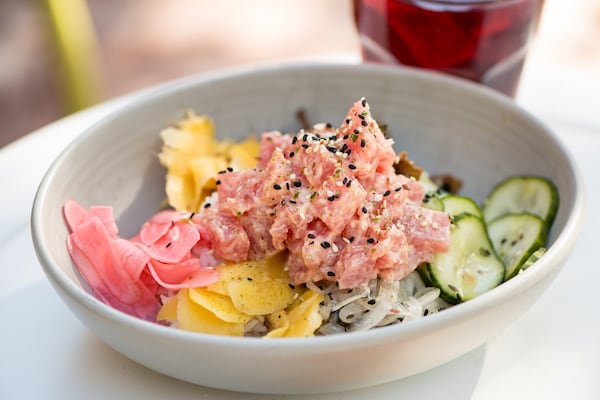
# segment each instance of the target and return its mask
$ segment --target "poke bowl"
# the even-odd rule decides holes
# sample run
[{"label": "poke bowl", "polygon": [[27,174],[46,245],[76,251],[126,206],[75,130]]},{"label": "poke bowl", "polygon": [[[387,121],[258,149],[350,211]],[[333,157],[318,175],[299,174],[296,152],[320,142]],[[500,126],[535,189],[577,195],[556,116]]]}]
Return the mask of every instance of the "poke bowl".
[{"label": "poke bowl", "polygon": [[[242,392],[290,394],[319,393],[354,389],[393,381],[431,369],[471,351],[497,335],[531,307],[559,273],[575,243],[583,221],[583,187],[575,163],[552,131],[506,97],[469,82],[419,70],[369,65],[297,64],[232,70],[185,78],[147,91],[82,133],[53,163],[39,187],[32,210],[32,233],[35,250],[49,281],[72,312],[105,343],[127,357],[155,371],[194,384]],[[324,208],[312,214],[319,226],[351,225],[352,216],[370,215],[369,224],[379,220],[363,205],[383,173],[396,186],[375,195],[379,205],[405,192],[418,193],[419,215],[445,215],[435,230],[445,230],[447,245],[440,253],[453,252],[451,237],[466,220],[483,227],[484,239],[473,251],[501,266],[501,275],[477,280],[490,287],[463,292],[454,281],[444,283],[443,257],[427,253],[406,268],[371,268],[368,274],[349,267],[298,266],[290,261],[299,249],[290,244],[276,274],[285,274],[285,288],[278,288],[277,302],[289,295],[288,307],[312,306],[313,313],[297,318],[313,328],[298,337],[279,337],[296,329],[273,320],[279,317],[294,322],[289,308],[254,318],[248,304],[264,298],[264,287],[240,294],[246,298],[244,319],[235,310],[223,317],[228,323],[207,334],[206,323],[185,322],[190,310],[182,312],[182,292],[206,306],[217,294],[230,296],[236,306],[233,284],[209,293],[205,289],[229,276],[237,289],[242,283],[256,285],[261,275],[231,275],[218,264],[245,263],[241,267],[255,266],[250,256],[237,257],[236,237],[214,233],[222,220],[203,222],[222,213],[233,197],[220,198],[227,181],[231,190],[248,187],[258,175],[264,192],[268,181],[270,209],[288,210],[303,198],[292,191],[328,183],[310,181],[325,169],[326,162],[306,157],[318,150],[305,142],[320,142],[322,157],[337,157],[341,172],[352,174],[320,192],[309,193],[305,204],[321,204]],[[502,182],[533,178],[550,184],[551,220],[542,235],[534,234],[538,246],[509,274],[484,217],[450,215],[448,210],[429,207],[420,202],[444,203],[448,181],[440,182],[430,177],[451,175],[460,185],[459,196],[482,208],[500,208],[511,201],[502,196],[495,207],[488,206],[491,192]],[[156,288],[150,301],[158,302],[160,310],[112,299],[122,292],[106,290],[106,278],[93,266],[107,263],[88,252],[76,236],[81,219],[87,219],[94,205],[110,206],[116,233],[108,241],[130,238],[140,250],[140,230],[166,209],[177,209],[178,220],[171,219],[151,245],[161,243],[155,262],[147,261],[157,253],[144,252],[142,288]],[[198,115],[208,116],[217,145],[239,143],[251,135],[262,137],[257,153],[245,161],[264,163],[242,175],[226,164],[201,164],[200,171],[209,171],[212,189],[179,210],[173,197],[173,167],[164,154],[175,145],[166,142],[171,128]],[[386,284],[415,280],[411,285],[434,289],[440,303],[419,310],[418,319],[394,309],[401,317],[363,327],[339,318],[339,309],[329,301],[340,293],[362,304],[381,304],[381,297],[373,299],[368,289],[374,279]],[[203,264],[202,277],[183,274],[187,280],[200,279],[199,289],[165,283],[161,271],[170,270],[161,256],[180,247],[175,241],[184,233],[168,231],[185,219],[185,228],[197,227],[193,251],[204,236],[210,239],[197,263]],[[405,152],[421,174],[419,179],[396,169],[398,157],[391,157],[386,168],[382,154],[370,179],[356,175],[362,169],[356,154],[371,144],[360,137],[363,125],[383,146],[393,142],[394,154]],[[317,244],[318,254],[342,253],[354,243],[355,237],[345,233],[327,242],[312,225],[301,234]],[[270,166],[278,156],[288,165],[302,157],[313,160],[311,173],[285,180]],[[363,246],[388,243],[366,228]],[[396,244],[380,250],[380,261],[393,259]],[[356,187],[365,189],[357,204],[347,194]],[[272,220],[268,246],[277,247]],[[240,225],[247,208],[229,218]],[[362,260],[366,250],[353,253],[347,260]],[[92,236],[87,247],[95,247],[101,236]],[[255,202],[257,191],[239,198]],[[284,231],[284,243],[294,235],[291,228]],[[317,330],[335,317],[332,329]],[[97,223],[107,220],[102,207]],[[517,186],[516,197],[530,187]],[[275,197],[288,189],[290,197]],[[355,295],[358,288],[367,290],[364,295]],[[265,330],[249,329],[249,322]],[[225,307],[220,296],[218,312]],[[286,143],[266,146],[281,139]]]}]

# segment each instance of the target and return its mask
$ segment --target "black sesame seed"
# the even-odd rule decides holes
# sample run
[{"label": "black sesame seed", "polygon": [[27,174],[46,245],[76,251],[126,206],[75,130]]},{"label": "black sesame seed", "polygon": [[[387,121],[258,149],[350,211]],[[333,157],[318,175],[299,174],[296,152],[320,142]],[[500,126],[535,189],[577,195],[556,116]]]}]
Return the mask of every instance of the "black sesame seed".
[{"label": "black sesame seed", "polygon": [[368,212],[367,208],[364,206],[362,208],[362,212],[365,214],[369,213]]},{"label": "black sesame seed", "polygon": [[297,136],[294,136],[292,139],[292,144],[296,144],[298,139]]},{"label": "black sesame seed", "polygon": [[304,134],[302,138],[303,141],[306,142],[308,138],[308,135],[306,134]]},{"label": "black sesame seed", "polygon": [[302,183],[300,180],[297,180],[293,182],[293,186],[297,188],[300,187],[301,187]]},{"label": "black sesame seed", "polygon": [[325,241],[323,242],[319,245],[322,245],[320,246],[326,249],[327,248],[331,247],[331,244],[329,242]]},{"label": "black sesame seed", "polygon": [[274,184],[273,187],[275,190],[280,190],[283,188],[278,184]]},{"label": "black sesame seed", "polygon": [[216,180],[216,185],[220,185],[221,183],[221,181],[220,180]]},{"label": "black sesame seed", "polygon": [[305,150],[306,149],[309,147],[308,144],[302,144],[302,146]]},{"label": "black sesame seed", "polygon": [[343,138],[345,140],[347,140],[349,137],[349,135],[344,135]]},{"label": "black sesame seed", "polygon": [[357,135],[361,132],[357,129],[356,129],[352,132]]},{"label": "black sesame seed", "polygon": [[365,107],[366,107],[366,100],[364,97],[361,102],[362,106]]},{"label": "black sesame seed", "polygon": [[335,276],[335,272],[331,271],[328,271],[327,274],[328,276],[333,277]]},{"label": "black sesame seed", "polygon": [[314,234],[310,233],[307,235],[308,238],[315,239],[316,237]]},{"label": "black sesame seed", "polygon": [[426,316],[429,314],[429,309],[426,308],[424,311],[423,315]]},{"label": "black sesame seed", "polygon": [[227,167],[227,171],[232,172],[233,172],[233,168],[231,167]]},{"label": "black sesame seed", "polygon": [[430,199],[428,197],[424,197],[426,198],[423,198],[422,202],[424,203],[428,203]]},{"label": "black sesame seed", "polygon": [[292,158],[294,157],[295,153],[294,151],[293,151],[289,153],[289,157]]},{"label": "black sesame seed", "polygon": [[362,120],[361,123],[362,126],[368,126],[368,122],[366,120]]},{"label": "black sesame seed", "polygon": [[289,200],[289,203],[293,204],[297,204],[298,203],[294,200]]},{"label": "black sesame seed", "polygon": [[383,194],[384,197],[386,197],[390,195],[391,193],[391,191],[390,190],[386,190]]},{"label": "black sesame seed", "polygon": [[336,148],[332,146],[328,146],[326,147],[329,152],[330,150],[330,152],[335,154],[337,152],[337,148]]},{"label": "black sesame seed", "polygon": [[375,243],[375,239],[372,237],[371,237],[367,239],[367,242],[371,244]]},{"label": "black sesame seed", "polygon": [[361,139],[360,146],[364,148],[366,146],[366,142],[365,139]]},{"label": "black sesame seed", "polygon": [[350,180],[349,180],[346,185],[346,186],[348,189],[351,185],[352,181]]},{"label": "black sesame seed", "polygon": [[344,152],[347,148],[348,147],[346,143],[344,143],[340,149],[340,151]]},{"label": "black sesame seed", "polygon": [[165,246],[167,248],[169,248],[172,244],[172,242],[168,242]]},{"label": "black sesame seed", "polygon": [[331,123],[327,122],[325,126],[327,127],[325,128],[331,129],[333,127]]},{"label": "black sesame seed", "polygon": [[281,200],[281,205],[284,206],[286,205],[286,200],[284,199]]},{"label": "black sesame seed", "polygon": [[290,188],[290,186],[289,182],[286,182],[286,189],[289,190]]},{"label": "black sesame seed", "polygon": [[348,167],[349,169],[353,170],[357,169],[356,165],[352,164],[349,164]]},{"label": "black sesame seed", "polygon": [[366,302],[370,305],[374,305],[376,302],[376,300],[375,299],[371,299]]},{"label": "black sesame seed", "polygon": [[348,178],[346,177],[345,176],[342,182],[344,185],[348,182]]},{"label": "black sesame seed", "polygon": [[351,119],[349,118],[345,120],[346,124],[350,124],[351,123]]},{"label": "black sesame seed", "polygon": [[204,206],[204,208],[210,208],[211,207],[211,203],[206,203]]},{"label": "black sesame seed", "polygon": [[366,117],[362,114],[359,114],[358,117],[362,120],[366,119],[364,118]]},{"label": "black sesame seed", "polygon": [[338,197],[335,195],[330,196],[328,197],[328,201],[333,201]]},{"label": "black sesame seed", "polygon": [[254,279],[251,277],[247,277],[248,282],[249,281],[252,281]]},{"label": "black sesame seed", "polygon": [[349,238],[348,237],[348,241],[351,243],[355,240],[354,236],[353,236]]},{"label": "black sesame seed", "polygon": [[349,149],[345,152],[349,155],[350,155],[352,151],[353,150]]},{"label": "black sesame seed", "polygon": [[293,284],[289,283],[288,285],[291,289],[295,289],[295,286]]},{"label": "black sesame seed", "polygon": [[226,172],[226,170],[222,170],[218,171],[218,174],[225,174]]}]

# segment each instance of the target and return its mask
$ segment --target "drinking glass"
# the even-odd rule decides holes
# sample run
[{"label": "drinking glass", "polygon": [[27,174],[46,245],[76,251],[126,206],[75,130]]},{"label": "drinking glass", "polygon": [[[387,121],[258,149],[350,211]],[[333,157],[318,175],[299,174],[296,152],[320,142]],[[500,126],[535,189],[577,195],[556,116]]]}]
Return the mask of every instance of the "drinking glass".
[{"label": "drinking glass", "polygon": [[543,5],[543,0],[353,0],[355,22],[361,41],[363,61],[407,65],[440,71],[478,82],[495,89],[511,97],[515,95],[528,48],[537,27]]}]

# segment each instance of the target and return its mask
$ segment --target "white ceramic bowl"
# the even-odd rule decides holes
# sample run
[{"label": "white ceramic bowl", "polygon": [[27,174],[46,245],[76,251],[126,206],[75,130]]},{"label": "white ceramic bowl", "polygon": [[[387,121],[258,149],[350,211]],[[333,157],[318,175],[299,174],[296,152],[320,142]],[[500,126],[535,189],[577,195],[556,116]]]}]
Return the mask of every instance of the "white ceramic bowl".
[{"label": "white ceramic bowl", "polygon": [[[51,283],[78,318],[111,347],[140,364],[170,376],[201,385],[237,391],[268,393],[312,393],[345,390],[388,382],[436,367],[483,344],[524,313],[553,281],[573,246],[583,221],[583,183],[565,149],[547,128],[508,99],[479,86],[436,74],[406,69],[370,66],[292,65],[218,73],[188,78],[146,92],[129,105],[87,130],[58,157],[41,184],[32,210],[32,231],[37,255]],[[113,205],[122,234],[133,234],[163,200],[163,171],[155,157],[161,147],[158,132],[181,117],[188,108],[214,117],[219,135],[237,139],[266,129],[297,130],[296,111],[303,107],[312,121],[340,123],[351,104],[363,96],[367,98],[376,119],[387,124],[396,141],[396,150],[406,149],[410,157],[431,172],[450,172],[464,178],[464,193],[480,201],[496,181],[513,174],[539,174],[551,178],[558,187],[561,203],[550,237],[551,248],[541,260],[526,273],[473,300],[420,320],[365,332],[313,338],[270,340],[255,338],[233,338],[192,333],[153,324],[120,313],[95,299],[84,287],[74,271],[65,246],[66,230],[60,209],[67,199],[75,199],[85,205]]]}]

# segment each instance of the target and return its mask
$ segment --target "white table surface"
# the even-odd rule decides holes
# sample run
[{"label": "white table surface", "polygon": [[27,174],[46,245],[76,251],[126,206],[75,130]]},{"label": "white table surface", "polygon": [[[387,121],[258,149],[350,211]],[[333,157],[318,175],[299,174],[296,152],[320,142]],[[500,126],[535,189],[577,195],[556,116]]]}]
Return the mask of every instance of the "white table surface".
[{"label": "white table surface", "polygon": [[[315,396],[294,396],[293,399],[433,399],[600,399],[600,321],[596,295],[600,285],[600,269],[594,252],[598,235],[600,192],[595,184],[600,182],[600,113],[596,113],[600,88],[600,76],[588,76],[543,65],[529,64],[525,72],[517,100],[520,104],[554,129],[578,162],[584,176],[588,198],[587,220],[580,239],[568,263],[554,283],[538,302],[517,321],[481,347],[449,363],[419,375],[384,385],[356,391]],[[104,398],[127,399],[280,399],[286,396],[245,395],[191,385],[158,374],[142,367],[109,348],[75,318],[54,292],[39,266],[30,240],[29,219],[33,196],[45,170],[62,149],[84,129],[104,115],[130,101],[135,94],[92,108],[53,123],[0,150],[0,186],[2,190],[0,215],[0,399],[89,399]]]}]

